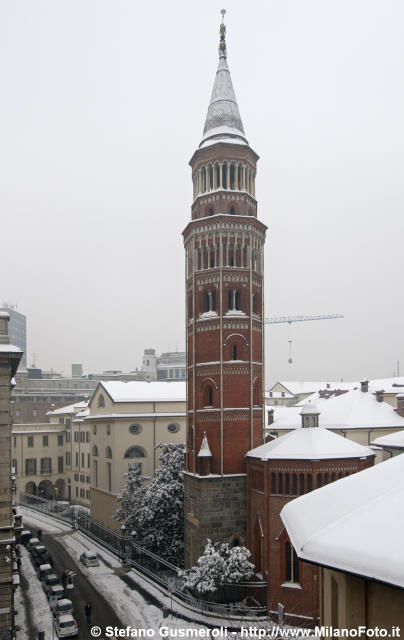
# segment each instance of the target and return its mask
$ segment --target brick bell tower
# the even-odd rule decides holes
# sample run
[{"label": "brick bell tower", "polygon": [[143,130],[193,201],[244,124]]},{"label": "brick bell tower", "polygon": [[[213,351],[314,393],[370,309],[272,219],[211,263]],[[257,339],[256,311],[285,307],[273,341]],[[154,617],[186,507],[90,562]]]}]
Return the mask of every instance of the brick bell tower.
[{"label": "brick bell tower", "polygon": [[192,219],[183,232],[186,260],[186,320],[188,377],[187,396],[187,445],[185,483],[185,566],[193,566],[203,551],[207,538],[239,544],[245,543],[246,517],[246,452],[263,443],[263,362],[264,328],[263,283],[264,261],[263,254],[266,226],[257,219],[257,202],[255,198],[255,183],[257,155],[250,147],[245,135],[227,63],[226,28],[222,20],[220,28],[219,63],[201,143],[191,158],[193,189]]}]

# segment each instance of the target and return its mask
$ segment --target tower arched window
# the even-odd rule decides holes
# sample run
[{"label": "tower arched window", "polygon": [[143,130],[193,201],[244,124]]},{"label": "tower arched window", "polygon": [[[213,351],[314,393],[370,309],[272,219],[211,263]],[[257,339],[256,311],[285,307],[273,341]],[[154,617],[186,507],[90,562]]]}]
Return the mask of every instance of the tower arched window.
[{"label": "tower arched window", "polygon": [[232,354],[232,358],[233,360],[237,360],[238,358],[237,345],[235,344],[233,345]]},{"label": "tower arched window", "polygon": [[217,291],[213,290],[204,293],[204,312],[207,312],[216,311],[216,292]]},{"label": "tower arched window", "polygon": [[234,164],[231,164],[230,167],[230,189],[233,190],[235,189],[235,168]]},{"label": "tower arched window", "polygon": [[290,477],[288,473],[286,473],[285,476],[285,495],[290,495]]},{"label": "tower arched window", "polygon": [[300,493],[302,496],[305,492],[305,489],[304,474],[300,474]]},{"label": "tower arched window", "polygon": [[310,492],[312,489],[312,478],[311,474],[308,474],[306,477],[307,488],[307,492]]},{"label": "tower arched window", "polygon": [[280,473],[278,475],[278,490],[279,494],[283,494],[283,475],[284,474]]},{"label": "tower arched window", "polygon": [[294,474],[292,474],[292,495],[294,495],[296,496],[298,492],[297,489],[297,476],[294,472]]},{"label": "tower arched window", "polygon": [[298,558],[294,549],[288,540],[285,544],[285,581],[293,583],[299,583],[299,563]]},{"label": "tower arched window", "polygon": [[213,188],[213,173],[214,173],[212,165],[210,165],[208,170],[209,172],[209,190],[212,190]]},{"label": "tower arched window", "polygon": [[227,164],[225,161],[222,166],[222,186],[225,190],[226,189],[228,188],[227,181]]},{"label": "tower arched window", "polygon": [[273,471],[271,474],[271,492],[272,494],[276,494],[276,475]]},{"label": "tower arched window", "polygon": [[234,215],[235,213],[235,207],[233,204],[230,208],[230,214]]},{"label": "tower arched window", "polygon": [[211,384],[206,384],[204,388],[204,406],[207,407],[212,407],[213,405],[213,388]]}]

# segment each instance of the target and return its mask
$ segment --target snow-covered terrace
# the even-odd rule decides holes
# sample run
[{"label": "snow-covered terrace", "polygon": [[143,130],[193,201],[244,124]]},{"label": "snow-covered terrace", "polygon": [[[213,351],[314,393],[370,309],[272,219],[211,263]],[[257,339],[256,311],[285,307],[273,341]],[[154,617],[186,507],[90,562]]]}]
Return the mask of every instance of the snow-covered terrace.
[{"label": "snow-covered terrace", "polygon": [[281,516],[295,550],[299,558],[327,567],[399,587],[404,589],[404,556],[402,552],[404,524],[404,455],[399,455],[368,469],[339,480],[289,502],[282,510]]}]

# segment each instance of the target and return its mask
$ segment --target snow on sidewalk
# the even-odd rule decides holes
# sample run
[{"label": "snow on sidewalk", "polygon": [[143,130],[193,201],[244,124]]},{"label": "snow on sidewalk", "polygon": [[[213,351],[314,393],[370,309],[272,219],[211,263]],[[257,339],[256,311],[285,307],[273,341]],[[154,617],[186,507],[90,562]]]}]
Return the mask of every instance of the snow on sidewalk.
[{"label": "snow on sidewalk", "polygon": [[[161,609],[151,604],[136,590],[132,590],[115,574],[114,569],[121,569],[122,565],[116,557],[84,535],[63,525],[49,523],[49,519],[44,516],[35,514],[28,510],[23,510],[24,526],[31,528],[41,528],[44,533],[57,534],[70,530],[70,535],[63,535],[63,547],[77,564],[81,553],[90,549],[95,549],[100,557],[101,562],[99,567],[86,567],[80,564],[80,570],[98,591],[111,605],[124,626],[128,625],[146,629],[153,629],[157,632],[162,624],[167,625],[167,621],[163,618]],[[208,629],[205,626],[187,622],[178,618],[173,624],[175,628],[189,628]],[[110,566],[103,564],[102,559],[106,560]]]},{"label": "snow on sidewalk", "polygon": [[33,626],[36,626],[39,631],[45,631],[45,639],[52,638],[53,617],[50,609],[48,600],[38,579],[34,568],[32,564],[29,552],[21,545],[21,571],[28,583],[28,589],[26,593],[30,603],[30,612],[25,611],[23,632],[25,635],[18,635],[19,640],[31,640],[29,636],[26,621],[27,615],[35,613],[35,618],[33,621]]}]

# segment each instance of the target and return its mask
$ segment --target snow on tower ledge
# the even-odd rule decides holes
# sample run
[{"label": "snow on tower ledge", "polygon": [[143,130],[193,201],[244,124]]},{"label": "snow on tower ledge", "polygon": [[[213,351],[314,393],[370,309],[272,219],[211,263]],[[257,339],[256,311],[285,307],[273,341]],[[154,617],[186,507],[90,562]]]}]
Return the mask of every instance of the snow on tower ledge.
[{"label": "snow on tower ledge", "polygon": [[339,480],[294,500],[286,505],[281,512],[281,516],[295,550],[300,559],[381,582],[404,589],[404,557],[402,550],[404,523],[404,455],[399,455],[373,467]]}]

